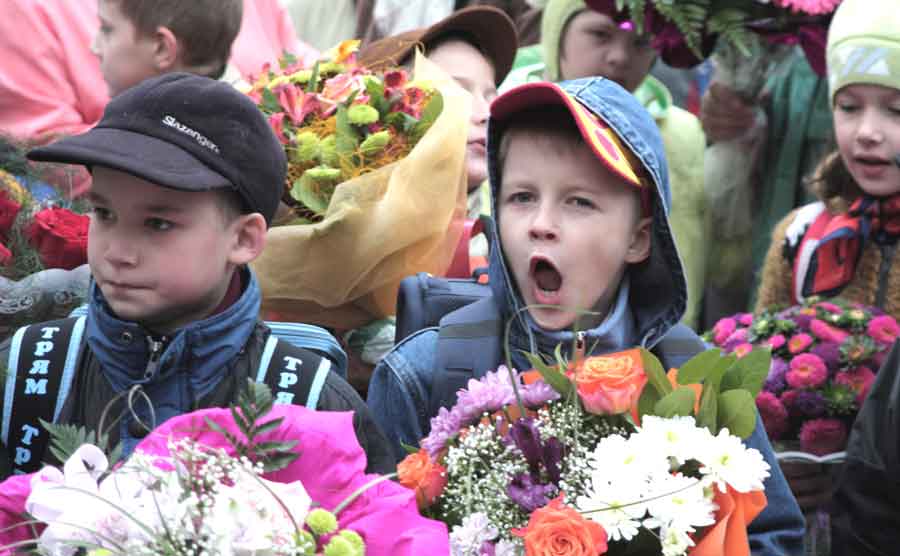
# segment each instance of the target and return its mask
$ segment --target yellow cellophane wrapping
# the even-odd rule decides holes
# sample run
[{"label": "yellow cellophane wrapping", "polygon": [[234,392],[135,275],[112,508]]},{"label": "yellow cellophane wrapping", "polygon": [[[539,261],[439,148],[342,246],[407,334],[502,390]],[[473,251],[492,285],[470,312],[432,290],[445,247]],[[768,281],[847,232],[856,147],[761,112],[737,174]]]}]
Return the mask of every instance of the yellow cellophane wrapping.
[{"label": "yellow cellophane wrapping", "polygon": [[252,265],[262,289],[262,311],[267,318],[312,323],[343,329],[355,328],[373,320],[394,314],[399,281],[420,271],[440,275],[448,268],[461,234],[466,212],[466,184],[465,155],[471,104],[470,96],[438,67],[417,52],[413,80],[428,83],[443,95],[443,110],[432,126],[406,158],[338,185],[323,220],[315,224],[275,226],[269,230],[264,252]]}]

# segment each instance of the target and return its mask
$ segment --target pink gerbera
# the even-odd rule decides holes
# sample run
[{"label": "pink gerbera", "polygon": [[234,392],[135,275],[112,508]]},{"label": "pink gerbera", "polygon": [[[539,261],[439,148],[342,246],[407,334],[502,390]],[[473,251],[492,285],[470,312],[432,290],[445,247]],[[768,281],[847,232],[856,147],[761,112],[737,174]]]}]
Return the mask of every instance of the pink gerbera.
[{"label": "pink gerbera", "polygon": [[894,318],[888,315],[884,315],[873,318],[870,322],[868,328],[868,333],[873,339],[882,344],[887,345],[892,344],[900,334],[900,326]]},{"label": "pink gerbera", "polygon": [[849,371],[838,373],[834,379],[835,383],[850,387],[857,394],[856,401],[859,406],[861,406],[867,395],[875,379],[875,373],[866,367],[858,367]]},{"label": "pink gerbera", "polygon": [[795,13],[803,13],[811,15],[823,15],[832,13],[843,0],[777,0],[777,4],[783,7],[788,8]]},{"label": "pink gerbera", "polygon": [[809,335],[804,333],[793,335],[788,342],[788,349],[791,354],[797,354],[805,351],[813,342],[813,338]]},{"label": "pink gerbera", "polygon": [[811,354],[802,354],[793,358],[790,363],[790,369],[786,376],[787,381],[789,386],[793,388],[814,388],[823,384],[828,379],[828,370],[823,360],[818,356]]},{"label": "pink gerbera", "polygon": [[836,419],[823,418],[808,421],[802,427],[799,434],[802,450],[820,456],[840,451],[846,447],[848,432],[844,423]]}]

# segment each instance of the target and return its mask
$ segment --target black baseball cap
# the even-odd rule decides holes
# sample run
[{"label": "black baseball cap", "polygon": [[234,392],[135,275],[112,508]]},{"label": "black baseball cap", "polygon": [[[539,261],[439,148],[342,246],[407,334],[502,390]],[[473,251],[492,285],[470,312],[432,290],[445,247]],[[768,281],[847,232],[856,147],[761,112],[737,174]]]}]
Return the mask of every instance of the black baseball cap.
[{"label": "black baseball cap", "polygon": [[269,225],[275,215],[284,186],[287,164],[284,150],[265,117],[251,99],[226,83],[189,73],[169,73],[146,80],[114,97],[107,106],[99,123],[86,133],[65,138],[49,145],[33,149],[27,155],[31,160],[107,167],[127,173],[161,186],[183,191],[206,191],[218,189],[231,189],[238,193],[249,212],[261,212]]}]

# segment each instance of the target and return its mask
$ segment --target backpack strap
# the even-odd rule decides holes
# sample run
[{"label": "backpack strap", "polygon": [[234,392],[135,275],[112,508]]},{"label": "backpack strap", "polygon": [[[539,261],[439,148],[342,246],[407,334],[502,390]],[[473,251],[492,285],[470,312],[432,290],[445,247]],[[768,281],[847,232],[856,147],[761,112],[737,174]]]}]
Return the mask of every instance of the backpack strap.
[{"label": "backpack strap", "polygon": [[665,369],[679,368],[687,361],[699,353],[709,348],[698,335],[686,325],[678,323],[655,345],[652,351],[661,359]]},{"label": "backpack strap", "polygon": [[499,315],[499,311],[492,296],[489,296],[456,310],[442,318],[440,322],[434,366],[436,371],[433,375],[432,389],[429,406],[429,415],[436,415],[441,407],[451,407],[456,401],[457,392],[465,386],[470,378],[483,376],[485,372],[494,368],[501,359],[502,320]]},{"label": "backpack strap", "polygon": [[309,350],[298,347],[286,341],[280,341],[274,334],[270,334],[262,352],[256,378],[257,383],[264,383],[270,387],[274,395],[276,404],[289,404],[302,405],[310,409],[317,409],[320,395],[332,366],[331,361]]},{"label": "backpack strap", "polygon": [[[817,214],[811,224],[807,224],[807,228],[800,241],[791,263],[793,272],[792,293],[794,303],[802,303],[804,298],[803,293],[807,280],[815,277],[817,270],[813,261],[813,257],[833,216],[824,208],[824,204],[820,203],[822,207],[821,212]],[[798,214],[797,222],[802,215]]]},{"label": "backpack strap", "polygon": [[8,372],[5,380],[2,431],[0,437],[12,458],[13,473],[19,474],[36,471],[40,466],[49,445],[49,435],[40,424],[40,420],[56,423],[68,395],[76,373],[79,354],[82,343],[86,317],[77,317],[31,325],[18,330],[10,342]]}]

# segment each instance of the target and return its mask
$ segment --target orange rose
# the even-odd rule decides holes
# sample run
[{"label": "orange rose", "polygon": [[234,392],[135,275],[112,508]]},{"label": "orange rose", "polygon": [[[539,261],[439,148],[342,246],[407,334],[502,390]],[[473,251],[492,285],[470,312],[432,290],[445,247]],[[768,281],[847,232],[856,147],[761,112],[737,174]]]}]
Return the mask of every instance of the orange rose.
[{"label": "orange rose", "polygon": [[643,367],[640,351],[635,349],[615,354],[587,358],[579,369],[575,371],[575,380],[578,394],[588,412],[603,415],[619,414],[628,411],[639,397],[647,380]]},{"label": "orange rose", "polygon": [[607,534],[599,524],[586,519],[573,509],[565,505],[561,496],[531,514],[529,522],[525,529],[513,530],[513,534],[523,539],[527,556],[595,556],[603,554],[607,551]]},{"label": "orange rose", "polygon": [[423,448],[417,452],[409,455],[397,465],[398,480],[402,485],[415,491],[418,509],[424,509],[432,505],[437,497],[441,495],[447,483],[446,469],[432,460]]}]

